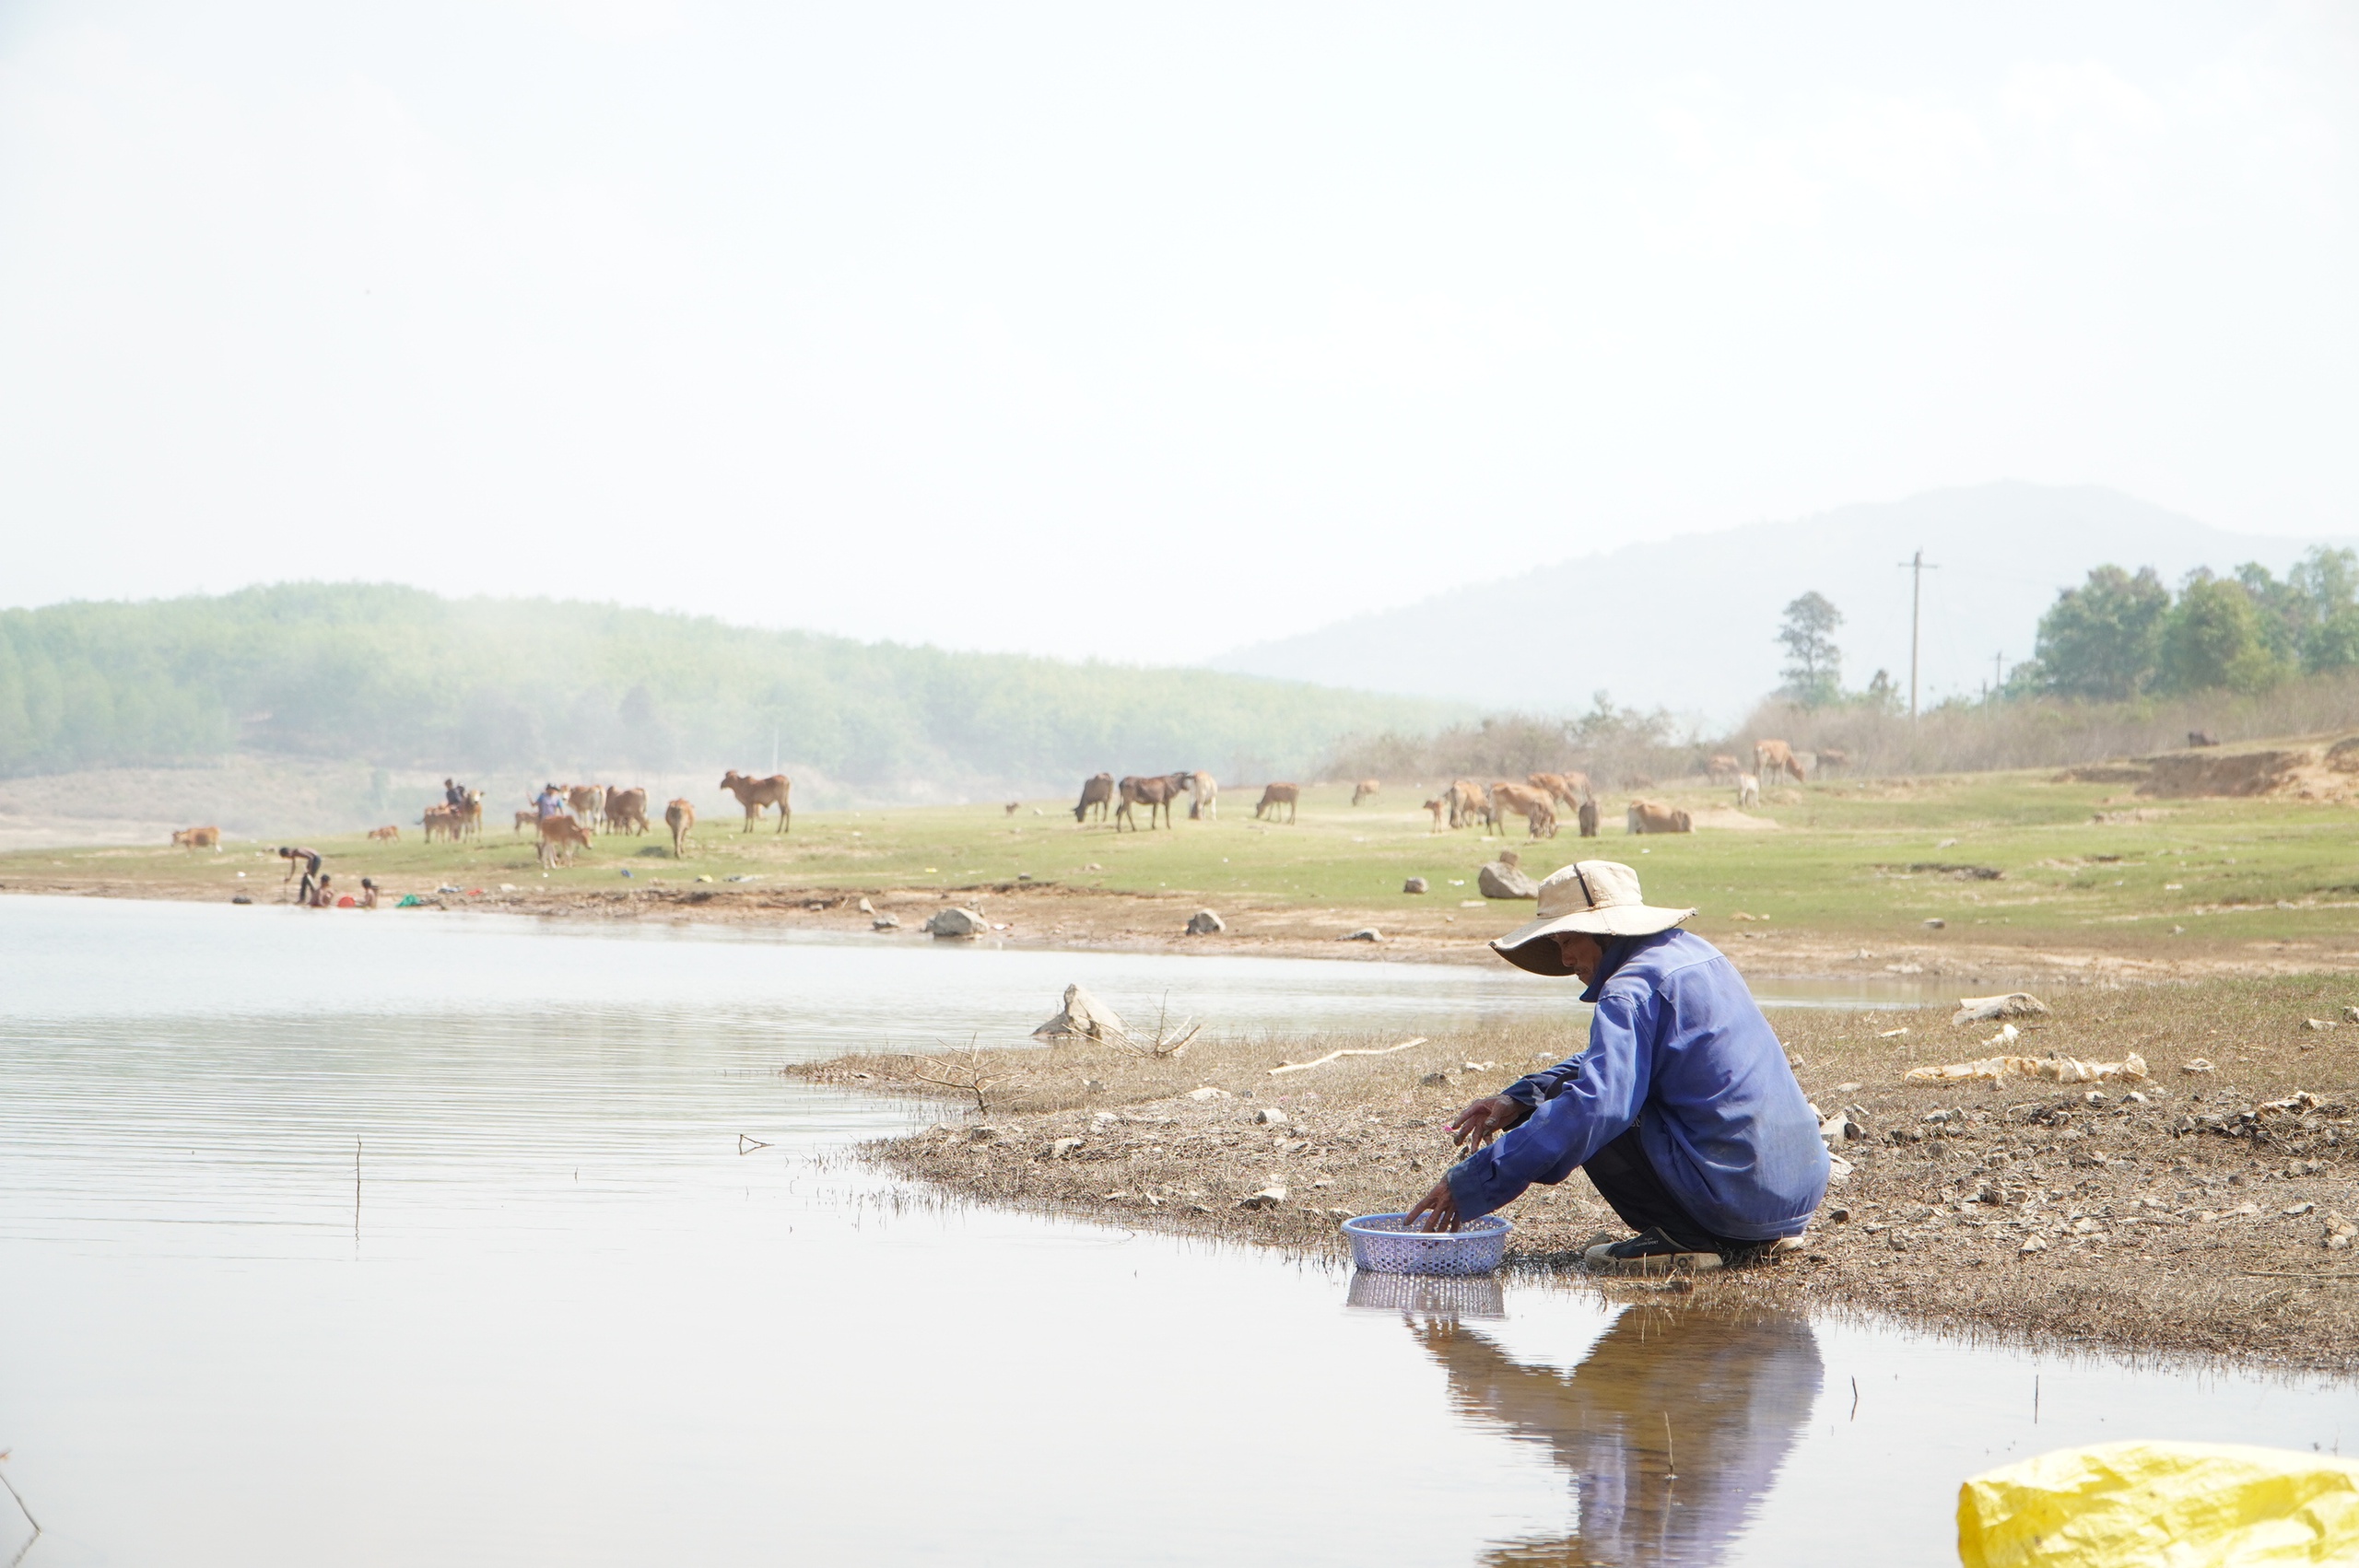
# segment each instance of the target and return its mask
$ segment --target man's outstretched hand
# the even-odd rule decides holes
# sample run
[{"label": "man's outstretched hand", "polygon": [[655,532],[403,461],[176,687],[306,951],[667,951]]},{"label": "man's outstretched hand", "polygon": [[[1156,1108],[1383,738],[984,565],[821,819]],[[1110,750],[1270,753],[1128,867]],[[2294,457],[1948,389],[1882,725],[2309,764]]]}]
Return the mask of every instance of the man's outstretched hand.
[{"label": "man's outstretched hand", "polygon": [[1466,1145],[1470,1151],[1479,1149],[1500,1132],[1519,1125],[1531,1115],[1531,1108],[1506,1094],[1495,1094],[1473,1102],[1448,1124],[1455,1143]]},{"label": "man's outstretched hand", "polygon": [[1457,1232],[1461,1224],[1454,1195],[1445,1178],[1434,1187],[1403,1219],[1403,1229],[1437,1232]]}]

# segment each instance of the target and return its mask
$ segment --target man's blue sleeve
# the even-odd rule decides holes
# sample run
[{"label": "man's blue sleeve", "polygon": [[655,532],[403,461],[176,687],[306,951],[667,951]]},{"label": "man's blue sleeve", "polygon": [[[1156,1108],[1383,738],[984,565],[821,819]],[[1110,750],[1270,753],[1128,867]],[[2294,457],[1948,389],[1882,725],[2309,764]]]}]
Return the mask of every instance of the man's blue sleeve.
[{"label": "man's blue sleeve", "polygon": [[1526,1121],[1451,1168],[1447,1178],[1461,1218],[1472,1219],[1504,1207],[1535,1182],[1557,1184],[1634,1123],[1648,1095],[1658,1000],[1649,989],[1628,992],[1610,990],[1596,1002],[1588,1047],[1569,1064],[1575,1069],[1554,1095],[1542,1102]]},{"label": "man's blue sleeve", "polygon": [[1504,1095],[1532,1109],[1555,1096],[1565,1085],[1579,1075],[1581,1057],[1588,1052],[1585,1045],[1582,1051],[1543,1071],[1524,1076],[1500,1092]]}]

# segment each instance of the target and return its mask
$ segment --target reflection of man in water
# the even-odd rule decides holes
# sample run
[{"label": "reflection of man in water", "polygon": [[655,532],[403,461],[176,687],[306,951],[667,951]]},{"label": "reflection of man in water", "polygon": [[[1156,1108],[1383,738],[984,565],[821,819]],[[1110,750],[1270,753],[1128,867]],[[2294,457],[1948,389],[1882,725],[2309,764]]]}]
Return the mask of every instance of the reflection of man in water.
[{"label": "reflection of man in water", "polygon": [[1546,1445],[1571,1477],[1579,1513],[1574,1528],[1563,1540],[1526,1540],[1495,1547],[1486,1562],[1520,1567],[1599,1564],[1715,1564],[1744,1526],[1803,1431],[1822,1386],[1823,1369],[1813,1331],[1804,1317],[1626,1308],[1571,1374],[1517,1363],[1474,1329],[1439,1319],[1413,1324],[1413,1331],[1448,1372],[1452,1403],[1461,1414]]}]

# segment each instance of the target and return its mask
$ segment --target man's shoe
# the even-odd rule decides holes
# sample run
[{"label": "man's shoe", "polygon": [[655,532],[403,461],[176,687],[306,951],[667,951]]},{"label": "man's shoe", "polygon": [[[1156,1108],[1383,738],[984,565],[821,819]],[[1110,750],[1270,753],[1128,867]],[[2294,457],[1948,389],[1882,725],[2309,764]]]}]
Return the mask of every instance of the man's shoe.
[{"label": "man's shoe", "polygon": [[1651,1229],[1626,1240],[1590,1246],[1583,1255],[1585,1265],[1593,1271],[1637,1275],[1659,1275],[1675,1272],[1697,1272],[1722,1268],[1723,1259],[1717,1250],[1693,1251],[1681,1247],[1658,1230]]}]

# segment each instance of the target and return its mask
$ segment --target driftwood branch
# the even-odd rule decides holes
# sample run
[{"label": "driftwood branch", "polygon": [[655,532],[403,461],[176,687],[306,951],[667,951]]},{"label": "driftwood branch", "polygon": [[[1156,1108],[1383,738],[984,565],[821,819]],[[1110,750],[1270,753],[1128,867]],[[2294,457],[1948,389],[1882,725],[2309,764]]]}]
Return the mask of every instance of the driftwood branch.
[{"label": "driftwood branch", "polygon": [[[33,1546],[41,1538],[43,1531],[38,1521],[30,1513],[21,1495],[4,1474],[0,1474],[0,1486],[5,1486],[28,1522],[32,1527],[32,1534],[10,1561],[9,1568],[18,1568]],[[0,1458],[6,1458],[6,1454],[0,1454]]]},{"label": "driftwood branch", "polygon": [[1267,1071],[1270,1076],[1311,1069],[1344,1057],[1389,1055],[1427,1043],[1427,1037],[1414,1037],[1390,1047],[1375,1048],[1339,1049],[1309,1061],[1299,1063],[1284,1063]]},{"label": "driftwood branch", "polygon": [[2315,1272],[2255,1270],[2244,1270],[2238,1272],[2248,1277],[2261,1277],[2303,1280],[2334,1280],[2359,1279],[2359,1271]]}]

